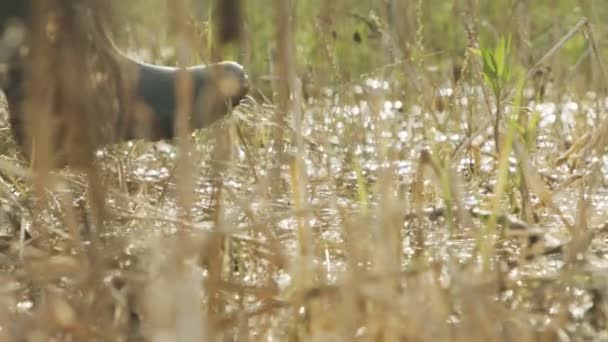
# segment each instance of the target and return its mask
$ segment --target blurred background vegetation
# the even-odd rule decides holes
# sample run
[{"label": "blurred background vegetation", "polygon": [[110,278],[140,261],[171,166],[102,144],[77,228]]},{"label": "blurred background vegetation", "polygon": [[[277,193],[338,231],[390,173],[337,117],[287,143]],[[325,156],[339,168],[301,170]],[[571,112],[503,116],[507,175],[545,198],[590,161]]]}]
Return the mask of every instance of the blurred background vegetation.
[{"label": "blurred background vegetation", "polygon": [[[604,19],[608,14],[608,7],[603,0],[574,0],[534,1],[514,0],[492,1],[453,1],[431,0],[400,1],[396,0],[370,1],[345,0],[337,1],[309,0],[293,2],[297,66],[298,72],[304,81],[314,80],[315,85],[337,85],[360,80],[362,75],[374,74],[389,80],[399,80],[404,86],[403,91],[417,89],[421,70],[427,82],[438,83],[451,80],[461,66],[470,38],[477,39],[480,46],[493,46],[500,36],[511,36],[516,57],[515,63],[527,69],[535,63],[571,28],[583,17],[588,17],[600,42],[608,31]],[[143,53],[143,58],[153,62],[175,63],[175,57],[171,49],[175,42],[167,26],[169,13],[165,0],[139,1],[117,3],[121,25],[119,31],[119,44],[132,52]],[[241,42],[223,50],[221,55],[226,59],[236,59],[246,66],[255,84],[260,90],[271,91],[271,68],[276,55],[275,24],[275,6],[257,1],[242,1],[243,10],[242,37]],[[589,48],[583,35],[578,34],[567,42],[555,57],[548,63],[557,79],[567,79],[573,90],[578,85],[596,82],[590,63]],[[210,61],[214,46],[213,33],[214,7],[210,1],[194,1],[190,20],[199,35],[197,57],[202,61]],[[475,32],[466,33],[465,25],[468,21]]]}]

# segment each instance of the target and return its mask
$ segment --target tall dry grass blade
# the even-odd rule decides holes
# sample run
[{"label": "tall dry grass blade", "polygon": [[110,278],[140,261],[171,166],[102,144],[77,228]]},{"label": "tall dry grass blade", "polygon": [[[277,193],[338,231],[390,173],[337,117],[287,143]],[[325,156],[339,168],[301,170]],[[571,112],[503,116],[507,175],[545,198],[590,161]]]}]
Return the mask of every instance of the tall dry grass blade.
[{"label": "tall dry grass blade", "polygon": [[423,228],[424,216],[424,205],[425,201],[424,194],[424,175],[425,169],[430,162],[431,164],[431,157],[428,151],[423,150],[420,154],[412,186],[412,194],[411,198],[412,204],[411,206],[414,210],[416,218],[415,232],[416,242],[415,256],[420,257],[424,255],[425,237]]},{"label": "tall dry grass blade", "polygon": [[585,23],[585,31],[587,40],[592,50],[597,62],[600,71],[600,75],[604,86],[603,91],[605,96],[608,95],[608,76],[605,65],[603,61],[602,55],[598,47],[598,43],[595,38],[591,24],[588,20]]},{"label": "tall dry grass blade", "polygon": [[[581,18],[560,40],[535,63],[532,67],[528,69],[525,78],[527,80],[531,79],[535,72],[550,58],[557,52],[577,33],[586,25],[588,25],[588,18]],[[516,94],[512,93],[509,97],[510,98]]]},{"label": "tall dry grass blade", "polygon": [[187,72],[186,67],[192,64],[193,56],[193,52],[190,47],[194,37],[192,31],[187,25],[188,19],[187,14],[187,1],[183,0],[177,1],[168,1],[167,5],[173,15],[171,24],[176,32],[177,38],[177,53],[179,65],[179,69],[176,76],[176,90],[175,128],[177,139],[177,145],[179,153],[176,165],[176,175],[178,191],[179,195],[178,200],[187,218],[190,209],[194,200],[193,193],[195,179],[194,178],[194,166],[192,162],[193,149],[191,144],[188,139],[191,131],[190,125],[191,121],[190,117],[193,110],[192,105],[192,97],[193,81]]},{"label": "tall dry grass blade", "polygon": [[560,219],[563,224],[571,231],[574,229],[573,225],[555,202],[551,192],[532,163],[521,141],[515,140],[513,144],[513,149],[520,163],[523,177],[525,178],[530,190],[539,197],[543,204],[548,206]]},{"label": "tall dry grass blade", "polygon": [[288,127],[288,114],[292,106],[290,97],[297,90],[292,88],[295,77],[292,73],[295,71],[293,61],[292,12],[291,0],[276,0],[274,9],[276,24],[275,30],[276,48],[275,54],[277,58],[272,58],[276,65],[271,65],[274,69],[274,82],[273,86],[276,91],[276,96],[275,100],[277,104],[274,120],[277,125],[273,135],[273,151],[276,156],[271,171],[272,178],[277,180],[271,184],[273,193],[277,194],[281,184],[281,169],[286,160],[284,153],[285,148],[284,137],[284,127]]}]

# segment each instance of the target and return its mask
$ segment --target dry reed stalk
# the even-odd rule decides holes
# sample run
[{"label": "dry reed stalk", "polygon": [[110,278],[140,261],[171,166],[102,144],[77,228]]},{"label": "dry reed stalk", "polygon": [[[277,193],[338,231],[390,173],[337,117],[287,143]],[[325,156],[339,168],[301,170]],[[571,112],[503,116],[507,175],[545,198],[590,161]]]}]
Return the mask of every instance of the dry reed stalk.
[{"label": "dry reed stalk", "polygon": [[289,77],[291,58],[290,54],[292,53],[289,39],[291,39],[291,9],[289,0],[276,0],[275,5],[275,19],[277,24],[275,28],[276,50],[274,53],[275,58],[269,59],[276,62],[270,64],[273,71],[273,88],[276,89],[276,96],[275,101],[277,105],[274,118],[275,123],[279,126],[273,131],[273,149],[276,156],[271,170],[271,177],[275,180],[271,185],[272,194],[278,194],[282,188],[281,181],[281,170],[286,160],[285,152],[284,131],[283,127],[288,127],[288,114],[290,107],[290,97],[294,89],[290,89]]},{"label": "dry reed stalk", "polygon": [[[36,48],[32,50],[27,61],[29,70],[24,76],[29,85],[25,90],[25,97],[23,105],[23,112],[25,117],[24,134],[31,137],[31,145],[25,145],[25,149],[30,150],[33,157],[32,167],[38,175],[34,180],[34,191],[40,199],[39,204],[34,210],[36,219],[43,212],[46,206],[46,191],[50,181],[49,176],[53,161],[52,144],[52,139],[57,129],[52,118],[52,101],[54,89],[57,85],[52,82],[48,84],[46,80],[50,78],[52,65],[57,62],[55,55],[50,53],[52,47],[46,35],[45,26],[39,24],[34,26],[29,33],[31,42]],[[31,21],[41,23],[48,21],[44,15],[45,7],[41,2],[34,2],[31,11]],[[43,237],[47,237],[48,232],[42,228],[40,232]],[[48,5],[52,5],[52,0]]]},{"label": "dry reed stalk", "polygon": [[571,231],[574,229],[573,224],[568,219],[564,213],[555,202],[551,192],[543,181],[541,176],[529,157],[522,144],[519,140],[514,140],[513,149],[519,161],[523,177],[526,179],[526,183],[529,187],[529,190],[537,196],[538,196],[542,203],[552,210],[560,219],[562,223],[566,227]]},{"label": "dry reed stalk", "polygon": [[415,252],[416,257],[421,257],[424,253],[425,236],[424,235],[423,224],[424,192],[424,175],[426,166],[431,162],[430,157],[427,151],[422,151],[420,155],[412,185],[411,206],[412,207],[416,218],[415,233],[417,248]]}]

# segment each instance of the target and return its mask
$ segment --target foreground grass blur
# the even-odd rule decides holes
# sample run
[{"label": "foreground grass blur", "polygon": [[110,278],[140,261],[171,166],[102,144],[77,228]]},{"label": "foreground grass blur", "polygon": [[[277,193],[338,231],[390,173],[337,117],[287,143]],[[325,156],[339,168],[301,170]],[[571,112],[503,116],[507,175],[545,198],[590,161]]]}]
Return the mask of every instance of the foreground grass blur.
[{"label": "foreground grass blur", "polygon": [[[558,1],[556,6],[497,1],[478,6],[473,2],[461,8],[443,1],[388,1],[373,5],[347,0],[330,3],[319,1],[297,2],[291,61],[281,61],[281,45],[275,42],[274,8],[264,13],[254,1],[245,2],[243,43],[220,52],[235,55],[250,71],[256,90],[226,121],[175,144],[134,142],[107,148],[97,155],[107,199],[105,231],[100,232],[101,255],[91,256],[86,232],[90,221],[85,177],[67,170],[56,173],[42,213],[31,209],[41,207],[31,185],[32,176],[5,128],[0,132],[1,246],[0,337],[18,336],[26,340],[224,340],[387,341],[600,340],[608,338],[606,187],[605,133],[607,113],[602,58],[607,29],[597,20],[608,8],[601,2]],[[125,17],[140,16],[149,25],[130,23],[130,31],[117,38],[124,48],[151,60],[176,61],[172,37],[152,31],[150,24],[159,21],[153,2],[125,3]],[[508,36],[513,37],[513,79],[503,84],[505,93],[491,95],[482,59],[475,53]],[[193,21],[207,50],[208,22]],[[296,70],[296,83],[275,77],[279,64],[285,75]],[[540,66],[534,65],[555,46],[560,47]],[[211,10],[200,7],[196,13],[206,19]],[[584,23],[570,36],[566,35],[577,23]],[[146,37],[161,44],[150,48]],[[213,59],[202,52],[196,59]],[[504,116],[496,125],[496,111]]]}]

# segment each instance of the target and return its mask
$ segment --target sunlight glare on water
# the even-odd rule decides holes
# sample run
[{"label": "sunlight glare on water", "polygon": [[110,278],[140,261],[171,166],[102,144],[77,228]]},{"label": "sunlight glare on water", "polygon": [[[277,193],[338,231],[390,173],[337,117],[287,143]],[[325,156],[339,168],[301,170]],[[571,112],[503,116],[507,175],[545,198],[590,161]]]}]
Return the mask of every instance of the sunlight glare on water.
[{"label": "sunlight glare on water", "polygon": [[383,90],[389,89],[389,84],[387,81],[378,79],[370,78],[369,78],[365,81],[365,85],[373,89],[385,89]]},{"label": "sunlight glare on water", "polygon": [[557,107],[555,103],[547,102],[545,103],[541,103],[534,106],[535,110],[539,112],[541,116],[541,120],[539,124],[540,128],[545,128],[555,123],[557,117],[556,112]]}]

